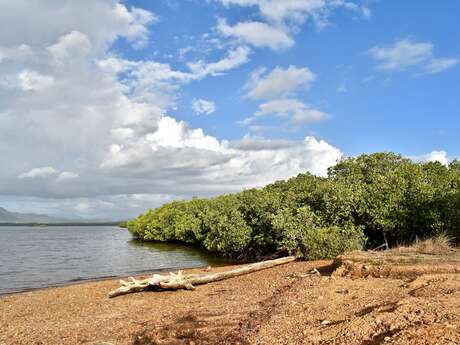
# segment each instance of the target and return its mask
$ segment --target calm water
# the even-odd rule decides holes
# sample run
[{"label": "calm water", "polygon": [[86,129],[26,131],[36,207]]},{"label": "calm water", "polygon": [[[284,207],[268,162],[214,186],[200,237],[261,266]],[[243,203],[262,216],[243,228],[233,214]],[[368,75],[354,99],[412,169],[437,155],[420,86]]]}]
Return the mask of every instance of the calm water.
[{"label": "calm water", "polygon": [[148,244],[132,241],[129,233],[125,230],[115,227],[0,227],[0,294],[22,291],[29,289],[60,285],[75,281],[107,277],[121,276],[148,271],[170,269],[174,270],[182,268],[222,264],[222,261],[197,249],[184,246],[168,244]]}]

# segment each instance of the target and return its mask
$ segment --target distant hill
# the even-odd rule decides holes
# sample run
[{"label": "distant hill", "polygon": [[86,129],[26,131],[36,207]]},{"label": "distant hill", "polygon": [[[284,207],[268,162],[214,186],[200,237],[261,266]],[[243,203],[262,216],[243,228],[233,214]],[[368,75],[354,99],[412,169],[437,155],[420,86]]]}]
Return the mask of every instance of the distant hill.
[{"label": "distant hill", "polygon": [[69,219],[54,217],[42,214],[23,213],[11,212],[4,208],[0,207],[0,223],[48,223],[71,222],[75,222],[75,219]]}]

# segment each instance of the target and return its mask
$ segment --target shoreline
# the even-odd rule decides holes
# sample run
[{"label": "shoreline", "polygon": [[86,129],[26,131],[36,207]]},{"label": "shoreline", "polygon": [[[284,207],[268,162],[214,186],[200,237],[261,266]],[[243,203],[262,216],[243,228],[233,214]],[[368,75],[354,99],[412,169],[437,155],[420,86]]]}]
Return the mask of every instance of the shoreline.
[{"label": "shoreline", "polygon": [[[203,266],[198,266],[179,268],[168,268],[152,270],[145,270],[129,272],[125,274],[119,275],[90,278],[75,279],[42,287],[36,287],[26,288],[18,291],[6,292],[0,292],[0,299],[6,296],[8,296],[25,293],[59,288],[81,284],[92,283],[103,281],[113,281],[130,277],[131,276],[135,277],[142,276],[150,276],[154,274],[159,274],[167,272],[176,272],[179,270],[187,271],[194,270],[201,270],[209,266],[201,265]],[[220,267],[234,266],[238,266],[238,264],[225,264],[225,263],[221,265],[217,264],[211,266],[215,268]]]},{"label": "shoreline", "polygon": [[[108,293],[120,286],[118,280],[107,279],[6,295],[0,298],[0,345],[153,345],[278,344],[282,345],[301,344],[315,345],[336,343],[351,344],[378,344],[419,345],[421,339],[427,344],[437,345],[460,344],[460,251],[454,250],[444,255],[430,255],[387,253],[359,253],[337,260],[297,261],[221,281],[197,286],[196,290],[148,291],[109,298]],[[240,265],[214,267],[209,271],[197,268],[186,270],[191,273],[214,273]]]},{"label": "shoreline", "polygon": [[[228,344],[238,344],[236,329],[252,314],[259,309],[264,301],[271,298],[274,292],[286,285],[286,275],[290,276],[298,271],[306,271],[331,263],[327,262],[294,262],[226,280],[199,286],[194,292],[185,290],[135,293],[110,299],[107,294],[120,286],[118,279],[109,279],[81,282],[65,286],[53,287],[4,295],[0,299],[0,345],[15,345],[32,344],[51,345],[60,344],[65,345],[96,344],[100,342],[116,345],[150,344],[154,342],[136,342],[139,337],[148,339],[159,338],[158,344],[190,344],[189,340],[194,339],[195,344],[219,344],[215,337],[224,335],[235,339]],[[240,265],[212,266],[211,273],[228,269]],[[188,273],[210,273],[202,268],[186,269]],[[203,317],[209,320],[209,326],[203,327],[203,320],[193,321]],[[181,341],[182,331],[191,333]],[[146,278],[149,274],[134,276],[138,279]],[[169,342],[170,337],[177,338],[177,342]],[[159,332],[156,336],[148,332]],[[292,283],[289,277],[288,284]]]}]

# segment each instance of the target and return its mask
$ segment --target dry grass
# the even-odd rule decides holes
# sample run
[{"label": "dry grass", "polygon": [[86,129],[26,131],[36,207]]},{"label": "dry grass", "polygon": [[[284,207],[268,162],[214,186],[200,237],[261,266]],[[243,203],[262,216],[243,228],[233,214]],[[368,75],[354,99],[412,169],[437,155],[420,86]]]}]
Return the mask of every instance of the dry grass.
[{"label": "dry grass", "polygon": [[445,234],[441,234],[434,237],[421,241],[417,240],[416,242],[409,246],[401,246],[393,249],[389,251],[400,253],[413,253],[417,254],[438,255],[448,254],[454,250],[451,244],[453,240]]}]

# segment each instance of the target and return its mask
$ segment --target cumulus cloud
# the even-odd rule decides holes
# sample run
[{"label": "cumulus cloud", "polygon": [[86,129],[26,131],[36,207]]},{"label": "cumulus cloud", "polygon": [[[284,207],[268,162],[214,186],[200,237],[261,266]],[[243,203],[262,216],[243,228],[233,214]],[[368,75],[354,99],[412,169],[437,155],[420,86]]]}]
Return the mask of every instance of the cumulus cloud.
[{"label": "cumulus cloud", "polygon": [[[56,38],[70,33],[75,30],[86,35],[92,43],[95,52],[100,52],[116,39],[122,37],[134,45],[141,45],[148,41],[148,26],[157,20],[153,13],[134,7],[129,8],[117,0],[98,1],[88,0],[75,1],[67,0],[56,2],[45,2],[38,0],[16,0],[14,1],[2,1],[0,5],[2,22],[3,26],[0,35],[0,41],[4,47],[14,47],[19,43],[33,47],[48,42],[53,42]],[[21,22],[25,25],[17,25]]]},{"label": "cumulus cloud", "polygon": [[218,31],[226,37],[235,37],[239,39],[244,43],[249,44],[255,47],[268,47],[274,50],[282,50],[290,47],[294,45],[294,41],[287,33],[280,29],[261,22],[240,22],[233,26],[228,25],[226,21],[220,18],[217,28]]},{"label": "cumulus cloud", "polygon": [[329,24],[329,18],[332,12],[338,9],[344,9],[368,20],[372,17],[372,13],[369,8],[356,2],[343,0],[225,0],[213,0],[227,7],[232,6],[248,7],[256,9],[260,18],[259,20],[244,21],[231,25],[227,24],[226,20],[219,17],[216,31],[226,38],[234,38],[235,40],[258,48],[263,47],[267,47],[273,50],[278,51],[292,47],[295,43],[294,37],[300,30],[300,26],[308,20],[314,23],[317,28],[321,29]]},{"label": "cumulus cloud", "polygon": [[58,62],[67,59],[72,59],[76,56],[88,55],[91,51],[92,46],[89,38],[84,34],[78,31],[74,30],[69,33],[59,37],[58,41],[47,48],[52,57]]},{"label": "cumulus cloud", "polygon": [[364,18],[369,19],[372,13],[369,8],[351,1],[339,0],[285,0],[281,1],[277,0],[215,0],[226,6],[235,5],[233,6],[256,7],[262,16],[268,21],[275,23],[279,25],[288,23],[295,24],[303,24],[307,19],[311,19],[318,27],[322,27],[328,23],[328,18],[331,12],[337,8],[342,8],[356,12],[360,12]]},{"label": "cumulus cloud", "polygon": [[192,108],[194,112],[198,115],[204,114],[209,115],[215,112],[216,108],[214,102],[205,100],[203,99],[194,99],[192,102]]},{"label": "cumulus cloud", "polygon": [[[308,136],[304,141],[285,141],[282,146],[276,141],[261,139],[253,139],[249,145],[248,138],[234,142],[220,141],[214,137],[205,134],[202,130],[189,128],[184,122],[179,122],[167,116],[161,119],[157,130],[141,140],[137,139],[120,145],[106,157],[103,167],[128,176],[143,176],[148,173],[152,184],[159,184],[154,187],[159,191],[192,194],[196,191],[208,193],[239,190],[243,187],[256,187],[277,179],[284,178],[306,171],[324,175],[328,166],[332,165],[341,155],[341,151],[325,142]],[[162,168],[165,162],[169,164]]]},{"label": "cumulus cloud", "polygon": [[384,71],[398,71],[405,70],[409,68],[419,67],[422,73],[428,73],[433,74],[442,72],[455,66],[458,62],[458,60],[453,58],[435,58],[433,53],[434,47],[433,43],[429,42],[418,42],[412,39],[407,38],[388,45],[382,45],[371,48],[368,53],[372,58],[378,62],[377,68]]},{"label": "cumulus cloud", "polygon": [[[18,0],[13,2],[0,2],[0,19],[4,25],[0,35],[0,155],[9,164],[0,166],[0,192],[3,200],[28,202],[36,209],[47,210],[67,216],[74,214],[95,217],[116,217],[133,216],[149,207],[177,198],[189,198],[194,195],[206,196],[261,185],[306,171],[321,174],[341,156],[340,150],[324,141],[309,137],[304,140],[280,142],[271,140],[248,138],[231,142],[217,138],[166,115],[175,104],[181,87],[197,80],[222,74],[247,62],[252,49],[238,45],[216,61],[191,61],[186,70],[178,70],[165,63],[152,60],[130,60],[114,54],[110,48],[116,40],[122,39],[137,47],[148,42],[148,26],[155,21],[155,14],[124,5],[118,0],[96,0],[47,2]],[[306,80],[271,94],[291,95],[294,89],[309,86]],[[20,10],[27,5],[30,14]]]},{"label": "cumulus cloud", "polygon": [[53,77],[41,74],[37,72],[31,71],[26,69],[22,71],[22,72],[18,74],[18,83],[20,88],[25,91],[39,91],[49,87],[53,85],[54,81]]},{"label": "cumulus cloud", "polygon": [[328,117],[328,114],[316,109],[314,109],[300,100],[287,97],[297,94],[299,90],[307,90],[316,78],[316,75],[307,67],[300,68],[295,66],[290,66],[285,69],[279,66],[268,72],[264,68],[256,70],[252,73],[248,82],[245,86],[246,93],[245,97],[254,100],[269,100],[259,105],[254,115],[238,122],[243,126],[248,126],[260,118],[272,116],[288,119],[291,125],[297,126],[320,121]]},{"label": "cumulus cloud", "polygon": [[291,123],[295,125],[301,125],[319,121],[327,118],[328,114],[318,110],[311,108],[299,100],[293,99],[276,99],[259,105],[258,109],[253,117],[243,120],[242,125],[248,125],[260,117],[273,116],[285,118],[289,118]]},{"label": "cumulus cloud", "polygon": [[19,174],[17,178],[24,179],[28,178],[45,177],[52,176],[58,174],[58,171],[52,167],[43,167],[39,168],[34,168],[27,172]]},{"label": "cumulus cloud", "polygon": [[449,159],[447,152],[442,150],[436,150],[429,153],[415,158],[416,161],[429,162],[439,162],[444,165],[448,165],[450,160]]},{"label": "cumulus cloud", "polygon": [[268,73],[266,69],[259,69],[252,73],[249,81],[244,88],[247,90],[246,97],[255,100],[279,98],[294,94],[299,88],[308,89],[312,83],[316,78],[315,74],[307,67],[299,68],[292,65],[285,69],[279,66],[278,66]]}]

